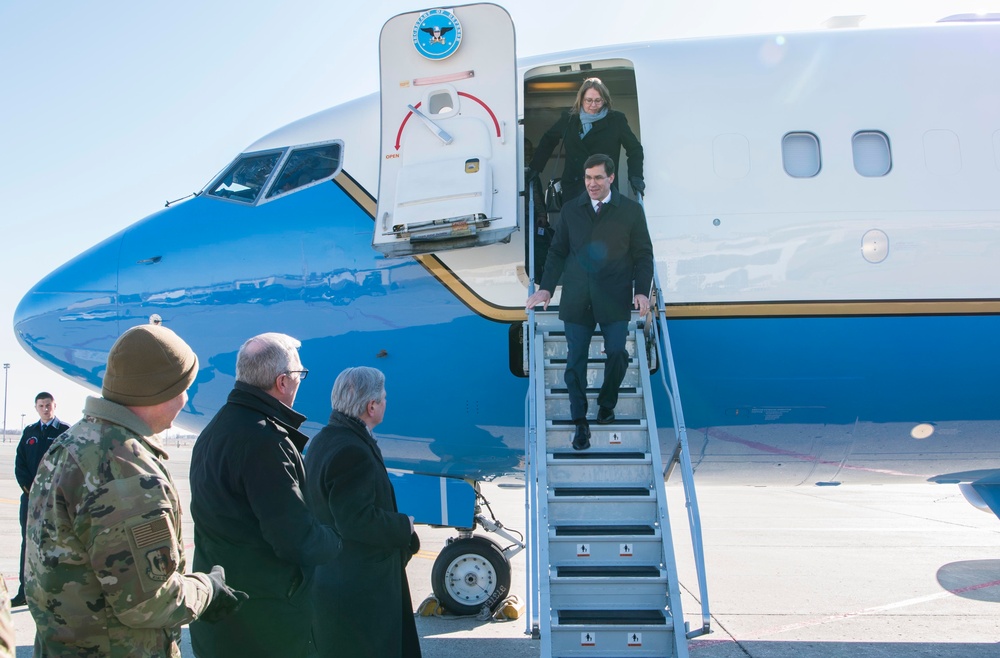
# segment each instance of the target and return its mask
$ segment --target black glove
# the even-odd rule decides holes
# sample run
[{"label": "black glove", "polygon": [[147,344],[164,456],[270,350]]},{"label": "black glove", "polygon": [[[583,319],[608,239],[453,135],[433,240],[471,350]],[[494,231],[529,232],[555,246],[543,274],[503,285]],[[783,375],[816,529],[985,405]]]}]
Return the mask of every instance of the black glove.
[{"label": "black glove", "polygon": [[644,180],[640,177],[630,177],[629,180],[632,190],[635,195],[644,195],[645,187]]},{"label": "black glove", "polygon": [[216,565],[207,575],[212,584],[212,597],[208,606],[198,619],[211,623],[217,622],[237,611],[244,601],[248,600],[249,596],[244,592],[230,588],[225,583],[225,575],[223,567]]}]

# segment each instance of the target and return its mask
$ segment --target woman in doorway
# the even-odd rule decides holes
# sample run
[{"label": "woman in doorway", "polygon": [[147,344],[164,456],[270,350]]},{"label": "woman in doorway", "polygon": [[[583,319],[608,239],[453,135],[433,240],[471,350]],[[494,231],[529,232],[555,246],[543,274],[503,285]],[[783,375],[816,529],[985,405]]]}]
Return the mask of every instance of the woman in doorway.
[{"label": "woman in doorway", "polygon": [[[618,161],[622,146],[626,150],[629,181],[635,194],[644,194],[645,187],[643,176],[643,148],[629,126],[625,115],[621,112],[613,110],[611,97],[607,88],[599,78],[587,78],[582,84],[577,94],[575,103],[543,136],[530,162],[529,179],[539,174],[558,145],[562,142],[564,151],[565,165],[562,175],[562,191],[564,202],[583,194],[585,189],[583,164],[590,155],[603,153],[609,155],[615,163],[615,171],[619,170]],[[617,178],[613,184],[617,188]]]}]

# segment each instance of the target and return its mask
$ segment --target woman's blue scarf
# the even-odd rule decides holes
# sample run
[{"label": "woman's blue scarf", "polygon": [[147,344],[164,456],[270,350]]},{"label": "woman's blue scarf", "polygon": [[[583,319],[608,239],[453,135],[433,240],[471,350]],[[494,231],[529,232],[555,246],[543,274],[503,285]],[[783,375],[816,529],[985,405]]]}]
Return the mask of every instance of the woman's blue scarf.
[{"label": "woman's blue scarf", "polygon": [[608,113],[608,108],[604,107],[598,114],[589,114],[581,109],[579,113],[580,119],[582,125],[581,138],[585,136],[590,131],[593,123],[605,118]]}]

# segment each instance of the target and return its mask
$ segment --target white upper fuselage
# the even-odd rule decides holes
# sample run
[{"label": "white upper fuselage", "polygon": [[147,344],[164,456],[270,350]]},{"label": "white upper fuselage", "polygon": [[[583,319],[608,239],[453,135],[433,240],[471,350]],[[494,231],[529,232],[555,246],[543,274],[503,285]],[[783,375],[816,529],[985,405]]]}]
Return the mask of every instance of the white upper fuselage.
[{"label": "white upper fuselage", "polygon": [[[760,304],[781,303],[785,312],[829,312],[835,302],[848,314],[909,312],[920,299],[949,303],[997,298],[997,277],[982,275],[995,267],[990,244],[1000,221],[1000,95],[999,24],[942,24],[916,28],[839,30],[639,44],[564,53],[522,61],[519,76],[523,84],[568,64],[589,64],[597,76],[603,67],[634,67],[638,113],[629,117],[645,148],[646,209],[667,303],[686,305],[688,314],[755,314]],[[374,95],[317,114],[280,129],[249,147],[248,153],[286,144],[345,139],[344,170],[373,195],[378,187],[378,98]],[[526,291],[523,242],[516,236],[510,243],[436,254],[486,304],[480,311],[500,317],[522,306]],[[818,174],[790,176],[782,141],[790,134],[806,147],[806,174],[814,157]],[[519,112],[524,116],[525,86],[518,90]],[[873,152],[876,162],[854,162]]]}]

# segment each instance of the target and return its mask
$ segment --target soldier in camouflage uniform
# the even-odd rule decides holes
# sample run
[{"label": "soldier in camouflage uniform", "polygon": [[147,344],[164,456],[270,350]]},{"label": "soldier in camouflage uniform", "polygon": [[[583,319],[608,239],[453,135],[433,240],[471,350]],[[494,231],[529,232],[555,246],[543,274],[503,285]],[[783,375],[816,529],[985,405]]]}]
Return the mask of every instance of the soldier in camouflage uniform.
[{"label": "soldier in camouflage uniform", "polygon": [[27,600],[36,625],[35,658],[72,656],[180,658],[180,627],[194,619],[217,620],[236,610],[247,596],[226,586],[221,566],[209,572],[186,574],[179,496],[164,462],[167,456],[155,434],[168,429],[188,399],[186,392],[198,372],[197,357],[184,341],[163,326],[148,325],[131,328],[110,349],[101,398],[87,398],[83,419],[55,441],[41,463],[29,500],[27,571]]}]

